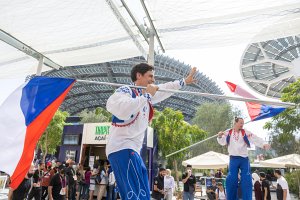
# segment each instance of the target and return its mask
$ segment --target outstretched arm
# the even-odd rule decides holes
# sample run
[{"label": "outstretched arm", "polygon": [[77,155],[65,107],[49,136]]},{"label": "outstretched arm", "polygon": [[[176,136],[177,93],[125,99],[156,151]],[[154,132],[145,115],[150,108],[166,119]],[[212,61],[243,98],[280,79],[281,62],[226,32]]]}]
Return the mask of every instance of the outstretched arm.
[{"label": "outstretched arm", "polygon": [[[159,89],[167,89],[178,90],[182,88],[183,86],[197,82],[196,81],[194,78],[195,73],[196,75],[197,69],[196,67],[193,67],[189,73],[189,75],[184,79],[177,80],[173,82],[169,82],[164,84],[160,84],[158,85]],[[159,91],[155,93],[151,100],[153,104],[158,103],[170,97],[174,93],[162,92]]]},{"label": "outstretched arm", "polygon": [[254,144],[254,145],[267,150],[270,149],[270,145],[261,138],[251,132],[247,130],[246,129],[246,133],[248,138],[250,142]]}]

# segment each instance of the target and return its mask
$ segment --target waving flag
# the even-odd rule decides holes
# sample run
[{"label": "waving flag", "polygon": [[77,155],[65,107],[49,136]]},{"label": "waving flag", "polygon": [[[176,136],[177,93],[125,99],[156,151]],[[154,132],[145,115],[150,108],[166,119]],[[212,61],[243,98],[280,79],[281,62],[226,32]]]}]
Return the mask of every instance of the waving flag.
[{"label": "waving flag", "polygon": [[[287,108],[279,107],[273,107],[268,105],[260,104],[256,103],[246,102],[247,109],[250,117],[251,119],[251,121],[255,121],[267,118],[272,117],[284,111]],[[226,81],[225,82],[231,91],[232,92],[237,95],[242,97],[249,98],[253,98],[257,99],[257,98],[239,86],[233,83]]]},{"label": "waving flag", "polygon": [[34,155],[34,150],[39,139],[45,130],[55,113],[74,83],[74,79],[42,77],[35,77],[18,88],[8,97],[0,107],[0,145],[1,149],[0,154],[0,171],[4,171],[11,176],[11,182],[10,187],[16,189],[23,180],[29,169]]}]

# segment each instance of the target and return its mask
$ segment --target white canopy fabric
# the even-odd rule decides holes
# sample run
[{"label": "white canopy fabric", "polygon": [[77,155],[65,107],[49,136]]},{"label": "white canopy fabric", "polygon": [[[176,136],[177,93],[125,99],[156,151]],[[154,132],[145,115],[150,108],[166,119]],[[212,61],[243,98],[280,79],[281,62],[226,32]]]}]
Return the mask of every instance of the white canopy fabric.
[{"label": "white canopy fabric", "polygon": [[[149,46],[122,4],[120,0],[96,0],[92,1],[76,0],[66,0],[62,1],[56,0],[47,1],[29,0],[1,0],[0,5],[0,29],[4,31],[39,52],[43,54],[56,63],[62,66],[82,65],[117,60],[141,55],[146,56]],[[230,45],[241,43],[261,41],[299,34],[300,26],[300,0],[221,0],[183,0],[179,1],[167,0],[145,0],[146,6],[164,49],[171,50],[212,47]],[[15,78],[19,75],[35,74],[38,63],[22,52],[10,47],[2,41],[0,35],[0,78]],[[134,16],[138,19],[138,23],[142,25],[145,14],[140,1],[127,1],[129,8]],[[45,66],[42,71],[49,70]],[[156,41],[155,51],[158,46]]]},{"label": "white canopy fabric", "polygon": [[287,155],[271,159],[263,161],[260,161],[260,164],[267,167],[273,167],[282,168],[289,167],[296,168],[300,168],[300,155],[298,154],[289,154],[291,155]]},{"label": "white canopy fabric", "polygon": [[242,42],[245,43],[250,43],[268,40],[272,38],[278,38],[298,34],[300,29],[300,0],[288,0],[284,1],[274,0],[246,0],[241,1],[237,0],[201,0],[178,1],[168,0],[147,0],[151,14],[165,49],[180,49],[212,47],[238,44]]},{"label": "white canopy fabric", "polygon": [[[79,65],[97,63],[128,58],[141,55],[145,53],[138,49],[131,37],[114,14],[108,3],[103,0],[89,1],[79,0],[75,1],[71,0],[60,1],[58,0],[46,1],[30,0],[26,1],[18,0],[4,0],[0,2],[0,29],[1,29],[49,58],[61,66]],[[28,58],[25,54],[17,50],[9,51],[9,56],[6,54],[9,47],[5,48],[6,44],[0,41],[0,78],[9,75],[15,78],[17,74],[30,73],[35,73],[38,61],[27,66]],[[135,32],[135,36],[138,40],[140,36]],[[21,73],[19,71],[22,67],[27,69],[21,69]],[[47,70],[46,67],[43,71]],[[10,63],[8,67],[7,63]]]},{"label": "white canopy fabric", "polygon": [[182,162],[182,164],[183,166],[192,165],[192,168],[195,169],[214,169],[225,168],[228,166],[229,162],[229,156],[219,153],[212,151],[208,151],[210,152],[205,153]]}]

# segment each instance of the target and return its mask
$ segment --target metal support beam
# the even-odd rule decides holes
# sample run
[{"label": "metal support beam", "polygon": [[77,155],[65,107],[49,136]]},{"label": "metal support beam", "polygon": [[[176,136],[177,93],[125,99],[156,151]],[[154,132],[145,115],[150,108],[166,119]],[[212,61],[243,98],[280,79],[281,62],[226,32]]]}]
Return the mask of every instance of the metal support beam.
[{"label": "metal support beam", "polygon": [[154,58],[154,34],[152,30],[150,30],[149,37],[149,45],[148,60],[148,64],[154,66],[155,61]]},{"label": "metal support beam", "polygon": [[163,53],[165,53],[165,50],[162,44],[162,42],[161,42],[155,27],[152,20],[147,8],[145,4],[144,0],[140,0],[141,3],[145,13],[146,13],[147,18],[150,24],[152,31],[154,31],[154,33],[156,37],[160,47]]},{"label": "metal support beam", "polygon": [[50,67],[54,69],[58,69],[62,67],[63,66],[61,66],[50,59],[41,53],[37,51],[31,47],[22,42],[8,33],[0,29],[0,40],[17,49],[34,58],[38,60],[43,57],[43,61],[45,65]]},{"label": "metal support beam", "polygon": [[122,4],[133,21],[138,29],[139,29],[139,31],[142,35],[146,42],[149,44],[148,38],[147,37],[145,33],[145,29],[144,31],[138,23],[136,19],[133,15],[129,8],[124,0],[121,0]]},{"label": "metal support beam", "polygon": [[38,67],[37,66],[37,71],[36,75],[39,76],[41,75],[43,65],[44,59],[44,58],[42,55],[39,60]]},{"label": "metal support beam", "polygon": [[117,7],[114,3],[113,0],[106,0],[107,3],[111,9],[118,20],[121,24],[125,30],[129,35],[132,39],[134,43],[145,58],[146,58],[147,54],[145,50],[141,44],[138,40],[136,36],[136,34],[134,34],[129,25],[128,25],[123,17],[119,11]]}]

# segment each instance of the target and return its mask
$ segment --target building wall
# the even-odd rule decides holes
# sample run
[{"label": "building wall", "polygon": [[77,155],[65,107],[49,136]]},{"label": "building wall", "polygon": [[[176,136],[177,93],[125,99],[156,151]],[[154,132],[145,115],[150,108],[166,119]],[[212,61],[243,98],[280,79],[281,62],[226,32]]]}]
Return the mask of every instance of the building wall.
[{"label": "building wall", "polygon": [[[81,124],[78,124],[74,125],[65,125],[64,128],[62,138],[62,142],[61,140],[62,145],[60,146],[59,155],[58,159],[61,161],[65,161],[67,159],[66,156],[66,152],[76,152],[75,155],[75,162],[77,163],[79,162],[81,146],[82,141],[83,125]],[[65,144],[65,143],[64,139],[69,135],[70,136],[76,136],[78,137],[78,141],[77,145],[73,144]]]}]

